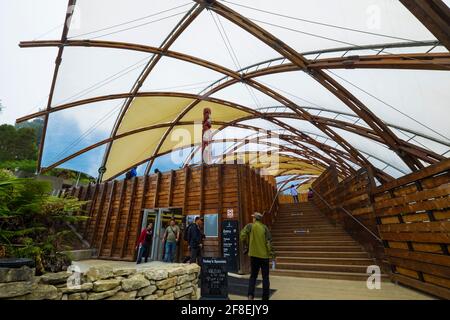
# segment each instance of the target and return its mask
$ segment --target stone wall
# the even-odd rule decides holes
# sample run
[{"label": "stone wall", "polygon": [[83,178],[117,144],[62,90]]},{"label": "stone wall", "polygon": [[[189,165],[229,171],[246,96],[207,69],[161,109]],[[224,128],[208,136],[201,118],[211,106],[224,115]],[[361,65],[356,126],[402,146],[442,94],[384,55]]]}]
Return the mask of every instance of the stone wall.
[{"label": "stone wall", "polygon": [[197,300],[199,268],[196,264],[170,264],[162,266],[151,267],[140,270],[133,268],[112,268],[107,266],[93,267],[83,274],[73,271],[46,274],[38,277],[34,276],[35,270],[27,267],[23,267],[19,269],[0,269],[0,299],[31,300]]}]

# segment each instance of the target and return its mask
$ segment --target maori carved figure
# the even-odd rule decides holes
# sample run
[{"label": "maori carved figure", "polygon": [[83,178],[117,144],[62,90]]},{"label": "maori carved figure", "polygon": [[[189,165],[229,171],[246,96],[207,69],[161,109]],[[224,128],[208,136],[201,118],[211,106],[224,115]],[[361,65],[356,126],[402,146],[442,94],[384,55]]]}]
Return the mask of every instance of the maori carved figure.
[{"label": "maori carved figure", "polygon": [[211,143],[212,137],[212,133],[211,126],[212,128],[211,109],[206,107],[203,111],[202,134],[202,162],[206,164],[211,164],[212,162],[212,148]]}]

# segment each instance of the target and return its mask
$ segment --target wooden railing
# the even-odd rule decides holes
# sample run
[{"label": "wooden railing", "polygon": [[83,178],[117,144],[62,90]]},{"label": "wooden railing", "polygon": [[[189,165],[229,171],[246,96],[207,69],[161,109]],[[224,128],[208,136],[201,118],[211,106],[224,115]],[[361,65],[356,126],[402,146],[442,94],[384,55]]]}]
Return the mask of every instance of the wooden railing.
[{"label": "wooden railing", "polygon": [[383,246],[378,230],[369,195],[370,191],[373,187],[373,177],[369,171],[362,169],[356,173],[356,175],[340,182],[338,181],[337,170],[333,167],[331,167],[323,173],[312,186],[314,193],[313,201],[320,211],[330,218],[331,222],[341,225],[355,240],[359,242],[377,263],[385,272],[389,272],[389,267],[385,257]]},{"label": "wooden railing", "polygon": [[450,299],[450,257],[449,253],[450,245],[450,159],[438,164],[427,168],[376,188],[372,193],[374,212],[379,225],[380,236],[384,241],[386,255],[392,267],[392,279],[403,284],[419,289],[443,298]]},{"label": "wooden railing", "polygon": [[[335,169],[331,167],[313,184],[313,188],[319,196],[314,196],[314,201],[321,211],[337,224],[341,224],[378,262],[384,261],[388,262],[390,276],[392,280],[445,299],[450,299],[450,159],[375,188],[372,172],[362,169],[354,176],[339,183]],[[382,238],[383,247],[375,238]]]}]

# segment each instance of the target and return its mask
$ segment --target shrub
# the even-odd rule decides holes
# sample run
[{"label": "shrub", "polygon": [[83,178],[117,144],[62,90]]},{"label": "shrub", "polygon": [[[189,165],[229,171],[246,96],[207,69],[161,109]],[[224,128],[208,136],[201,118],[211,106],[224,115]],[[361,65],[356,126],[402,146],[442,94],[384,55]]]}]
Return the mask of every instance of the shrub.
[{"label": "shrub", "polygon": [[6,248],[6,256],[34,258],[38,274],[47,271],[59,271],[64,269],[71,261],[57,253],[60,249],[69,249],[65,243],[69,243],[74,235],[68,224],[84,221],[88,218],[74,213],[82,212],[82,208],[86,203],[70,197],[61,198],[50,196],[50,185],[46,182],[29,179],[18,179],[9,177],[5,175],[0,175],[0,245]]}]

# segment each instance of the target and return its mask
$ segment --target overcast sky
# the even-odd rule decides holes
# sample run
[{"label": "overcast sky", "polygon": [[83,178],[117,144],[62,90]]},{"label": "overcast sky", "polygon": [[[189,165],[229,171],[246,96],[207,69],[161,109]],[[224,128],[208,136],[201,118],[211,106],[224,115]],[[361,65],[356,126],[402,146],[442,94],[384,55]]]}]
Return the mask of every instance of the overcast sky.
[{"label": "overcast sky", "polygon": [[14,123],[16,118],[34,111],[40,106],[45,105],[51,81],[54,65],[54,60],[56,49],[20,49],[18,45],[20,41],[36,39],[54,28],[54,31],[46,35],[47,39],[60,37],[67,6],[66,1],[58,0],[0,0],[0,98],[5,109],[0,115],[0,123]]}]

